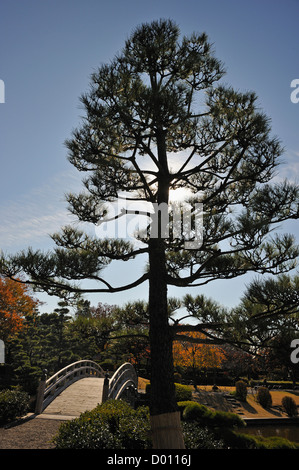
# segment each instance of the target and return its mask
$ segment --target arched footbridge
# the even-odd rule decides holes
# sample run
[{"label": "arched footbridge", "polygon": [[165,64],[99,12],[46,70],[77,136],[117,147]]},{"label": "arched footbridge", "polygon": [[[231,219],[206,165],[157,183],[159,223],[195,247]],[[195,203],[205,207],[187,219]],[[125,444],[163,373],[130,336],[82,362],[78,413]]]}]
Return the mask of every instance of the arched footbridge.
[{"label": "arched footbridge", "polygon": [[40,383],[37,395],[36,403],[35,414],[46,418],[51,415],[63,419],[69,419],[77,417],[83,412],[94,408],[108,399],[116,399],[125,398],[130,401],[134,401],[137,394],[138,380],[136,372],[133,366],[129,363],[124,363],[113,375],[110,380],[103,369],[94,361],[86,360],[82,360],[73,363],[62,369],[49,378],[44,375]]}]

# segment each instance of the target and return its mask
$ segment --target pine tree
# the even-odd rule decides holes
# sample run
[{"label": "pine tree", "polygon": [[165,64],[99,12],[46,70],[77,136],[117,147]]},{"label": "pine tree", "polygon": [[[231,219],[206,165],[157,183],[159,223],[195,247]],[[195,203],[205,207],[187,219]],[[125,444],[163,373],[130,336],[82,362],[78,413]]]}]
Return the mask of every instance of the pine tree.
[{"label": "pine tree", "polygon": [[[123,49],[109,64],[102,66],[91,75],[90,89],[80,98],[85,110],[85,119],[66,144],[69,152],[69,161],[81,172],[87,175],[84,181],[85,191],[67,196],[70,210],[80,221],[98,225],[108,219],[118,220],[131,214],[130,207],[122,208],[118,214],[110,210],[123,194],[127,201],[142,202],[153,209],[140,210],[148,222],[150,231],[139,233],[137,243],[123,239],[100,239],[68,226],[52,236],[58,246],[51,254],[31,250],[2,261],[2,270],[13,277],[22,269],[34,284],[52,294],[60,291],[79,292],[120,292],[147,282],[149,287],[148,307],[150,322],[151,376],[151,416],[170,415],[177,410],[173,377],[172,344],[175,330],[168,325],[167,286],[202,286],[216,279],[231,279],[251,271],[264,274],[282,272],[291,269],[298,254],[293,238],[288,235],[270,237],[270,230],[285,219],[298,217],[298,188],[286,182],[279,184],[271,183],[282,152],[280,142],[271,133],[269,119],[257,108],[257,96],[252,92],[238,92],[221,84],[225,68],[216,58],[205,33],[181,38],[178,26],[168,19],[140,25],[127,40]],[[119,260],[127,261],[145,253],[148,258],[147,270],[141,277],[114,287],[100,273],[111,262]],[[190,219],[175,226],[175,210],[170,211],[169,191],[184,188],[192,194],[188,208],[180,208],[180,215],[190,213]],[[97,281],[100,286],[93,289],[71,283],[86,279]],[[177,441],[155,442],[155,446],[183,447],[180,436]],[[173,224],[168,234],[163,211],[165,207]],[[199,236],[197,223],[203,207],[203,225]],[[176,431],[166,430],[165,437],[176,435]]]}]

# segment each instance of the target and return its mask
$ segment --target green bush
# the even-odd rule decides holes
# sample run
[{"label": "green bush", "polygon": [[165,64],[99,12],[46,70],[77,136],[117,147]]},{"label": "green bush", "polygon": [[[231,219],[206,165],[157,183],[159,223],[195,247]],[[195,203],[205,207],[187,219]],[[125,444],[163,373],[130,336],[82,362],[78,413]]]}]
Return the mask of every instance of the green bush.
[{"label": "green bush", "polygon": [[191,400],[185,400],[187,401],[183,401],[177,402],[177,404],[178,408],[181,413],[181,415],[182,415],[185,409],[188,405],[192,405],[194,403],[198,403]]},{"label": "green bush", "polygon": [[149,418],[149,413],[147,408],[141,407],[135,410],[127,403],[120,400],[109,400],[106,402],[97,406],[94,410],[83,413],[80,417],[68,422],[63,423],[60,427],[58,434],[54,437],[54,442],[57,449],[66,449],[70,448],[77,449],[146,449],[150,448],[150,444],[149,433],[150,429]]},{"label": "green bush", "polygon": [[254,436],[241,433],[235,428],[245,427],[246,423],[236,414],[218,411],[213,411],[205,406],[191,401],[177,403],[182,414],[182,424],[186,447],[188,449],[289,449],[299,449],[299,445],[286,439],[275,437],[271,437],[265,438],[261,436]]},{"label": "green bush", "polygon": [[25,391],[9,390],[8,389],[0,391],[0,423],[2,424],[7,423],[17,418],[24,416],[28,412],[29,408],[29,396]]},{"label": "green bush", "polygon": [[174,375],[174,379],[176,383],[181,383],[182,377],[180,373],[179,372],[175,372]]},{"label": "green bush", "polygon": [[113,371],[114,367],[114,364],[112,360],[106,360],[99,363],[99,364],[103,369],[105,371]]},{"label": "green bush", "polygon": [[184,421],[186,422],[182,422],[182,428],[184,439],[186,449],[224,449],[228,447],[224,443],[221,439],[215,437],[214,433],[209,429],[193,422],[188,422]]},{"label": "green bush", "polygon": [[265,408],[269,408],[272,404],[272,397],[270,392],[267,387],[259,387],[257,393],[257,401],[261,406]]},{"label": "green bush", "polygon": [[235,385],[236,389],[235,393],[235,397],[241,401],[242,401],[246,402],[247,396],[247,385],[244,381],[240,380],[238,381],[237,381]]},{"label": "green bush", "polygon": [[[191,400],[192,398],[192,390],[190,386],[181,384],[175,383],[175,387],[176,401],[178,402]],[[150,384],[149,382],[146,386],[146,393],[149,397],[151,388]]]},{"label": "green bush", "polygon": [[192,390],[189,385],[184,385],[176,383],[175,382],[176,400],[178,402],[191,400],[192,398]]},{"label": "green bush", "polygon": [[299,449],[299,444],[290,441],[284,438],[274,436],[272,437],[266,437],[250,435],[243,434],[228,430],[226,434],[223,438],[224,442],[232,449],[271,449],[275,450],[284,449]]},{"label": "green bush", "polygon": [[[100,405],[93,410],[84,413],[77,419],[63,423],[54,439],[55,444],[57,449],[151,449],[149,412],[146,407],[142,407],[134,411],[126,402],[110,400]],[[208,429],[193,422],[183,422],[182,427],[186,448],[191,449],[212,449],[223,448],[222,441],[214,437],[213,433]]]},{"label": "green bush", "polygon": [[282,399],[282,406],[288,415],[288,416],[292,417],[297,416],[298,412],[297,406],[295,401],[293,398],[293,397],[288,396],[284,396]]},{"label": "green bush", "polygon": [[184,408],[182,416],[183,420],[188,421],[194,421],[202,423],[200,424],[205,424],[210,421],[212,420],[213,412],[207,407],[196,402],[191,402]]},{"label": "green bush", "polygon": [[77,419],[63,423],[60,427],[57,436],[54,437],[54,442],[57,449],[110,449],[114,448],[117,449],[121,448],[120,443],[116,436],[113,435],[108,424],[103,422],[99,419],[97,422],[94,418],[91,422],[81,420],[81,418],[77,418]]},{"label": "green bush", "polygon": [[241,417],[238,415],[234,413],[217,410],[213,412],[212,423],[214,426],[221,427],[225,427],[229,428],[236,427],[245,427],[246,425],[245,421],[243,421]]},{"label": "green bush", "polygon": [[182,402],[178,403],[179,407],[181,411],[183,420],[189,422],[196,422],[202,425],[210,427],[226,427],[230,428],[236,426],[241,427],[245,426],[245,422],[237,415],[233,413],[221,411],[214,411],[203,405],[196,402]]},{"label": "green bush", "polygon": [[[135,411],[126,402],[110,400],[98,406],[93,410],[83,413],[79,418],[63,423],[54,439],[55,444],[57,449],[151,449],[149,411],[147,407],[141,407]],[[177,403],[183,415],[182,427],[186,449],[298,449],[299,445],[280,438],[266,438],[238,433],[232,429],[245,423],[235,414],[213,411],[204,406],[191,401]]]}]

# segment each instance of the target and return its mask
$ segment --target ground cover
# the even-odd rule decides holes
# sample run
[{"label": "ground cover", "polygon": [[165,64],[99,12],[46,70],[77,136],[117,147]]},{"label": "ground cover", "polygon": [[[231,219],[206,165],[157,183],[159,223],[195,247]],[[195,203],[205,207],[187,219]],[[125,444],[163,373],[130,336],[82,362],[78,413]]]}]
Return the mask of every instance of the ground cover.
[{"label": "ground cover", "polygon": [[[272,402],[272,407],[268,409],[262,408],[254,399],[254,395],[249,393],[246,404],[232,398],[231,392],[235,391],[235,387],[220,387],[217,392],[213,391],[211,386],[198,387],[196,392],[192,386],[193,393],[193,399],[215,410],[231,411],[239,415],[243,418],[287,418],[281,407],[282,398],[287,395],[292,396],[299,407],[299,391],[271,390]],[[28,420],[21,420],[13,425],[0,427],[0,449],[49,449],[54,447],[51,440],[56,433],[61,423],[57,420],[43,419],[32,419]],[[145,379],[139,378],[138,386],[139,390],[145,390],[146,384],[150,382]]]},{"label": "ground cover", "polygon": [[[193,399],[213,409],[225,411],[234,412],[245,418],[271,418],[288,417],[287,414],[283,411],[281,403],[284,396],[291,396],[299,407],[299,390],[270,390],[272,398],[272,406],[267,409],[263,408],[260,404],[256,402],[255,397],[256,392],[252,393],[250,388],[247,397],[247,402],[242,402],[234,398],[232,394],[235,390],[235,387],[218,387],[218,391],[213,391],[212,386],[198,386],[196,392],[193,386],[190,386],[193,392]],[[150,383],[148,379],[138,378],[138,388],[140,391],[144,391],[147,383]]]},{"label": "ground cover", "polygon": [[246,402],[242,402],[233,398],[232,392],[235,391],[235,387],[218,387],[218,391],[213,391],[211,386],[207,386],[205,387],[197,387],[197,391],[193,393],[194,399],[199,402],[216,410],[230,411],[238,414],[244,418],[284,418],[289,416],[283,411],[281,403],[284,396],[291,396],[299,407],[299,391],[281,390],[270,390],[272,398],[272,406],[267,409],[264,408],[255,401],[255,392],[251,393],[249,389]]}]

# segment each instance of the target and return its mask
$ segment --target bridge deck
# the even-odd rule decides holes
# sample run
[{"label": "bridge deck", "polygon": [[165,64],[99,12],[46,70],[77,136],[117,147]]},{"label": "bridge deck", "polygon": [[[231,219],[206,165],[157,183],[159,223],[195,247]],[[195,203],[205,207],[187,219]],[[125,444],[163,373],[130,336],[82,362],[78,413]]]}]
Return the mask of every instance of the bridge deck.
[{"label": "bridge deck", "polygon": [[44,417],[46,418],[52,416],[64,418],[68,419],[77,417],[85,411],[95,408],[102,401],[102,393],[104,378],[91,377],[89,378],[84,378],[74,383],[61,392],[45,409],[40,417]]}]

